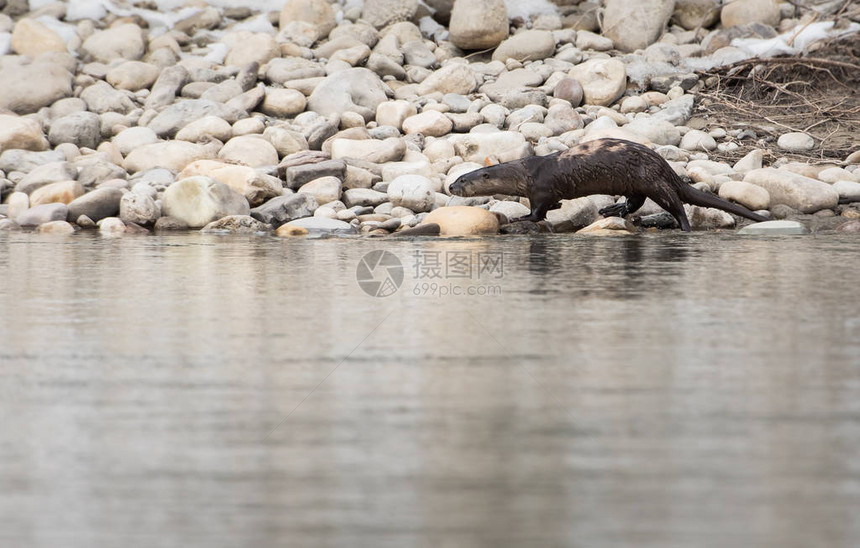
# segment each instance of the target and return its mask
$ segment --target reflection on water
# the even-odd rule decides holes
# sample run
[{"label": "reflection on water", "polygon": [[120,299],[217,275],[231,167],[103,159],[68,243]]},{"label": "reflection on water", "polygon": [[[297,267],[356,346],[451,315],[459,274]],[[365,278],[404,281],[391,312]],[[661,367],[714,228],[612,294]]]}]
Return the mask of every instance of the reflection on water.
[{"label": "reflection on water", "polygon": [[[860,540],[860,326],[856,240],[806,238],[754,239],[707,234],[591,239],[551,236],[473,240],[291,240],[183,235],[105,240],[81,234],[68,240],[12,233],[0,237],[0,545],[37,547],[344,546],[858,546]],[[415,253],[503,254],[502,278],[443,278],[435,281],[455,289],[490,283],[502,289],[499,296],[415,296]],[[382,247],[401,257],[407,278],[394,297],[368,297],[354,281],[361,256]]]}]

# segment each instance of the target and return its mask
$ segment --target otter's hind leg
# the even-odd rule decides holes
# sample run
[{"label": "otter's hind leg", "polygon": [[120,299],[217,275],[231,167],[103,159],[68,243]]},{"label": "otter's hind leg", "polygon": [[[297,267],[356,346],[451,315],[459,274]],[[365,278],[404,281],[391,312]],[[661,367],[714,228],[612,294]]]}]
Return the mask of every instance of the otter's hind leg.
[{"label": "otter's hind leg", "polygon": [[617,203],[599,210],[600,215],[607,217],[615,216],[620,217],[625,217],[641,208],[647,198],[643,195],[633,195],[631,196],[627,196],[624,203]]},{"label": "otter's hind leg", "polygon": [[683,231],[687,232],[692,231],[682,202],[678,196],[673,193],[669,196],[662,194],[649,196],[651,199],[674,217]]}]

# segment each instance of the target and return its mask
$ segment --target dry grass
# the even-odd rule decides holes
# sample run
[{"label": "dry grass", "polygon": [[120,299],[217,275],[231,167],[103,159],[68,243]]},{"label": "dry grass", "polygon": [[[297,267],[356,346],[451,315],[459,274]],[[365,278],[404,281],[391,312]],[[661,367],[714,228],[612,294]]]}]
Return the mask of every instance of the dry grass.
[{"label": "dry grass", "polygon": [[[752,129],[758,136],[757,140],[747,139],[736,141],[741,147],[731,152],[716,152],[715,156],[726,161],[735,161],[754,148],[763,148],[772,157],[788,156],[801,161],[841,161],[860,145],[860,32],[843,38],[818,43],[807,56],[748,60],[702,73],[706,86],[700,93],[698,115],[706,118],[709,126],[730,129]],[[776,137],[790,131],[806,132],[816,140],[816,148],[808,153],[787,154],[776,147]]]}]

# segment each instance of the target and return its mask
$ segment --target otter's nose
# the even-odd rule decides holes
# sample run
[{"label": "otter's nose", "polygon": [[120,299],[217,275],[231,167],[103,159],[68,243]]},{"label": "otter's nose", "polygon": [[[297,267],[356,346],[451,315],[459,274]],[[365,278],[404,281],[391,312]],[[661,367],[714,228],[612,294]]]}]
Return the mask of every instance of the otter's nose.
[{"label": "otter's nose", "polygon": [[449,192],[453,195],[461,196],[463,191],[463,183],[459,180],[452,183],[449,187]]}]

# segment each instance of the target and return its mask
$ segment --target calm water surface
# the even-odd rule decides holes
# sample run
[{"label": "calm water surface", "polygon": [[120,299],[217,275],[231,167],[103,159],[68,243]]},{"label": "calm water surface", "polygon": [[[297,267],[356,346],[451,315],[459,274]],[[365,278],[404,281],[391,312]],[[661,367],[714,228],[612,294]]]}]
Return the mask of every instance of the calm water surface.
[{"label": "calm water surface", "polygon": [[[644,236],[621,239],[581,239],[559,236],[473,240],[293,240],[185,235],[107,240],[84,234],[67,239],[26,234],[0,234],[0,545],[19,547],[453,546],[848,547],[860,546],[860,243],[832,236],[760,239],[714,234]],[[402,261],[406,278],[397,293],[384,299],[367,296],[356,283],[356,269],[365,252],[388,249]],[[448,265],[455,255],[472,261],[472,277],[428,278],[434,259]],[[478,274],[479,257],[503,258],[502,268]],[[431,281],[451,292],[489,292],[493,295],[432,296]]]}]

